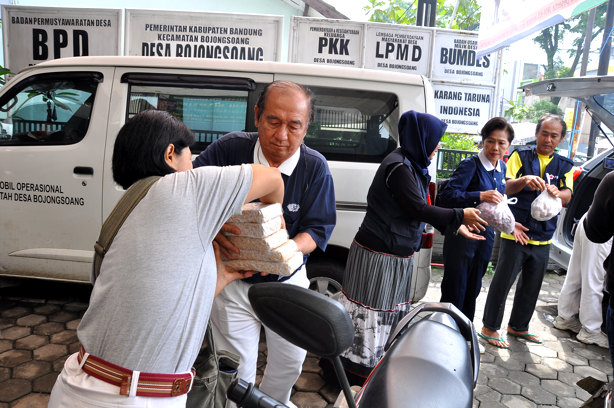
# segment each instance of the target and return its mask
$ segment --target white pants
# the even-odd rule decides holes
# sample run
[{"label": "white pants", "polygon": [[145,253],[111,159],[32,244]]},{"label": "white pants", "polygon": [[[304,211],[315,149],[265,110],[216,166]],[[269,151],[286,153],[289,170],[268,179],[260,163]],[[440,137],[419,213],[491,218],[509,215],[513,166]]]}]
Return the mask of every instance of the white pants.
[{"label": "white pants", "polygon": [[558,315],[567,320],[579,312],[579,321],[585,329],[591,332],[601,332],[602,318],[602,304],[605,276],[605,271],[602,263],[609,254],[612,243],[612,239],[605,243],[601,244],[594,243],[587,238],[583,224],[586,214],[579,221],[574,239],[573,249],[564,283],[561,290],[558,303]]},{"label": "white pants", "polygon": [[120,395],[119,387],[100,380],[87,374],[80,368],[77,358],[77,353],[73,353],[66,361],[63,369],[58,377],[51,393],[48,408],[87,408],[94,407],[99,408],[124,407],[157,408],[165,407],[174,408],[185,408],[187,394],[176,397],[154,397],[128,396]]},{"label": "white pants", "polygon": [[[261,327],[264,327],[268,352],[266,368],[259,389],[281,402],[287,405],[291,395],[292,388],[302,371],[302,365],[306,356],[306,351],[290,343],[262,324],[252,308],[248,298],[248,291],[252,284],[237,280],[228,285],[214,300],[210,319],[212,326],[216,348],[227,350],[240,356],[240,365],[238,369],[238,377],[250,382],[255,383]],[[304,267],[284,284],[291,284],[307,288],[309,284]]]}]

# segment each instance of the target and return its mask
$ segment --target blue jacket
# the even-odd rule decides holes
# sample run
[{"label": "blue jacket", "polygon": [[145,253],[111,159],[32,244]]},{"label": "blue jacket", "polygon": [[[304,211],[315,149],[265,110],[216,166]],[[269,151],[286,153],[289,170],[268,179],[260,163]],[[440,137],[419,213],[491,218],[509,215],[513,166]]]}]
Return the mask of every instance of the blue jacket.
[{"label": "blue jacket", "polygon": [[[509,196],[518,198],[517,204],[509,206],[516,220],[529,229],[527,234],[531,240],[538,241],[547,241],[551,239],[555,231],[557,223],[558,215],[547,221],[537,221],[531,215],[531,203],[538,197],[541,192],[524,187],[520,192]],[[547,173],[550,177],[550,184],[556,185],[560,189],[567,187],[565,176],[573,167],[573,162],[569,159],[554,153],[551,162],[545,168],[544,175]],[[535,175],[540,176],[540,165],[538,156],[535,147],[530,148],[529,147],[520,148],[515,151],[519,155],[522,165],[517,175],[517,178],[527,175]]]},{"label": "blue jacket", "polygon": [[506,182],[505,181],[506,167],[504,162],[500,160],[501,171],[487,171],[481,163],[479,156],[476,155],[465,159],[461,162],[450,178],[447,184],[439,194],[438,203],[448,208],[455,208],[476,207],[480,202],[480,192],[490,190],[497,190],[504,195]]}]

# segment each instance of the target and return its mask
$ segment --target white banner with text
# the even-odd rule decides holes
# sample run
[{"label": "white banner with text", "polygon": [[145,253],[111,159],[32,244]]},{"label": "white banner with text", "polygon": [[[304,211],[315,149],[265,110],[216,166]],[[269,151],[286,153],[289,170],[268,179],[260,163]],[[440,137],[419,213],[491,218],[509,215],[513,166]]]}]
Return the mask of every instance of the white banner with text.
[{"label": "white banner with text", "polygon": [[494,87],[462,85],[455,85],[433,81],[432,86],[433,86],[435,103],[436,108],[435,115],[448,124],[447,132],[456,133],[470,133],[474,134],[478,133],[481,128],[491,117],[491,105],[493,101],[494,91]]},{"label": "white banner with text", "polygon": [[126,9],[125,47],[124,54],[130,56],[148,56],[266,61],[279,61],[281,54],[281,35],[283,28],[283,16],[224,13]]},{"label": "white banner with text", "polygon": [[25,67],[49,60],[66,57],[116,55],[120,55],[121,17],[121,9],[113,9],[38,7],[2,5],[2,23],[5,67],[16,73]]},{"label": "white banner with text", "polygon": [[290,62],[363,68],[364,23],[342,20],[336,20],[313,18],[291,17]]}]

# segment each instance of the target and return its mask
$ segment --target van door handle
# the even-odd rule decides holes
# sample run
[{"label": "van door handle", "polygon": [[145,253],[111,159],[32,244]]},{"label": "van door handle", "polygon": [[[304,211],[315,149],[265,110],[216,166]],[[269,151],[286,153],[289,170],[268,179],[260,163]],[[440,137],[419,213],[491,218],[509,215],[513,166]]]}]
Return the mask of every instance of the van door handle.
[{"label": "van door handle", "polygon": [[85,175],[90,175],[90,176],[94,174],[94,171],[92,167],[76,166],[73,171],[75,175],[76,174]]}]

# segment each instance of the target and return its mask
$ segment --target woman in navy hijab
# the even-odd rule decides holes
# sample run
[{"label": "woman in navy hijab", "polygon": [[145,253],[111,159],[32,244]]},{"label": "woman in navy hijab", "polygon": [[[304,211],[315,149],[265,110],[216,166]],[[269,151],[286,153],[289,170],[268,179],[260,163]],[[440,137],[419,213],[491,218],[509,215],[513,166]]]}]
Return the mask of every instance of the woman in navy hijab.
[{"label": "woman in navy hijab", "polygon": [[447,125],[432,115],[411,111],[402,114],[398,127],[400,146],[385,158],[376,173],[367,195],[367,212],[360,228],[351,246],[343,280],[343,296],[340,301],[348,311],[355,325],[354,344],[342,354],[344,366],[354,384],[363,382],[382,356],[385,343],[391,331],[402,317],[409,311],[412,300],[412,290],[413,254],[420,249],[425,223],[431,224],[443,233],[448,230],[457,231],[468,237],[478,237],[462,225],[476,226],[485,223],[479,216],[479,211],[473,208],[461,209],[445,209],[426,204],[429,180],[428,167],[437,150]]}]

